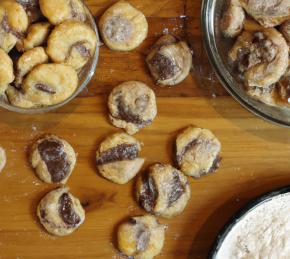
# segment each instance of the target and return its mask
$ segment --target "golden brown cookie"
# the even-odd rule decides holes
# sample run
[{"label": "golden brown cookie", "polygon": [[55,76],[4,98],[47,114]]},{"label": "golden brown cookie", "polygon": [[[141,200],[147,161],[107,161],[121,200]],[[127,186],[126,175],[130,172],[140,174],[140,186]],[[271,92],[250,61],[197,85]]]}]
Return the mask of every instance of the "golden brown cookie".
[{"label": "golden brown cookie", "polygon": [[2,94],[7,89],[9,84],[13,82],[14,78],[13,63],[11,59],[7,54],[5,51],[0,48],[0,94]]}]

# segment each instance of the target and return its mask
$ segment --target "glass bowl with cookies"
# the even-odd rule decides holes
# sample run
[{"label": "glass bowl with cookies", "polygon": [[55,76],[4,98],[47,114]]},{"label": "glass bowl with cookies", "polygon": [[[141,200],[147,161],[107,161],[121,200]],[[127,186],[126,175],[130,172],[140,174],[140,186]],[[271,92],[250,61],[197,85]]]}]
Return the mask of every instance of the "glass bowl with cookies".
[{"label": "glass bowl with cookies", "polygon": [[53,0],[26,1],[22,0],[2,0],[0,6],[0,106],[14,112],[23,113],[44,113],[62,107],[76,97],[87,85],[95,72],[98,61],[99,51],[99,39],[98,30],[93,16],[85,4],[80,0],[63,1]]}]

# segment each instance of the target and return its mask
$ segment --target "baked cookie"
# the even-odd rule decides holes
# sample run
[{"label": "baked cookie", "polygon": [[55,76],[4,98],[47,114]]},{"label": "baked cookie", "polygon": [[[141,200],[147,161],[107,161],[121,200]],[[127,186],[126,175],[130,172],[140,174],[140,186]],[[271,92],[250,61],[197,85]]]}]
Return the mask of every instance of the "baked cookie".
[{"label": "baked cookie", "polygon": [[1,146],[0,148],[0,172],[3,170],[6,164],[6,159],[7,161],[6,157],[6,153],[5,151]]},{"label": "baked cookie", "polygon": [[12,85],[9,85],[5,93],[6,93],[6,95],[10,104],[14,106],[24,108],[28,108],[26,109],[33,107],[34,105],[35,104],[28,100],[27,100],[21,89],[16,87]]},{"label": "baked cookie", "polygon": [[178,41],[176,38],[171,35],[165,35],[157,41],[152,50],[149,54],[146,59],[147,64],[151,73],[157,84],[168,86],[173,86],[178,84],[184,80],[189,74],[192,66],[192,54],[186,42],[182,41]]},{"label": "baked cookie", "polygon": [[103,40],[108,47],[113,50],[124,51],[129,51],[136,48],[144,41],[147,36],[148,32],[148,24],[145,16],[141,12],[125,1],[119,1],[108,9],[101,18],[99,22],[99,26],[100,30]]},{"label": "baked cookie", "polygon": [[24,52],[25,51],[45,44],[50,32],[51,26],[48,22],[39,22],[41,23],[36,23],[29,26],[26,37],[18,41],[16,45],[18,51]]},{"label": "baked cookie", "polygon": [[219,167],[221,159],[219,155],[221,149],[221,145],[218,139],[214,136],[212,132],[206,129],[196,128],[192,126],[186,129],[180,134],[178,136],[176,140],[176,159],[181,171],[187,175],[192,177],[198,178],[211,172],[215,172]]},{"label": "baked cookie", "polygon": [[69,143],[64,140],[57,137],[58,136],[49,135],[39,140],[34,144],[32,148],[32,152],[30,156],[30,162],[32,167],[34,168],[37,175],[40,179],[47,183],[60,183],[65,184],[70,176],[75,166],[76,162],[76,155],[73,149]]},{"label": "baked cookie", "polygon": [[98,169],[101,175],[105,178],[115,183],[124,184],[128,182],[135,177],[140,170],[145,160],[139,157],[139,153],[141,149],[140,143],[134,138],[124,133],[116,133],[106,138],[100,145],[99,149],[96,154],[96,160]]},{"label": "baked cookie", "polygon": [[97,38],[95,32],[87,25],[81,22],[73,21],[67,21],[55,27],[48,39],[48,43],[47,52],[49,56],[54,62],[59,63],[63,63],[71,66],[78,70],[84,66],[94,54],[97,44]]},{"label": "baked cookie", "polygon": [[16,64],[16,75],[15,82],[14,82],[17,87],[21,87],[22,82],[25,75],[29,73],[32,69],[38,65],[49,62],[48,61],[48,57],[43,47],[38,47],[31,49],[23,53],[17,61]]},{"label": "baked cookie", "polygon": [[186,206],[190,198],[190,187],[187,179],[185,175],[175,168],[170,165],[156,163],[148,168],[148,170],[141,176],[139,178],[137,182],[136,189],[137,199],[139,203],[147,212],[160,216],[167,218],[170,218],[177,215],[182,213]]},{"label": "baked cookie", "polygon": [[0,48],[0,89],[0,94],[4,93],[10,83],[13,82],[14,78],[13,63],[11,59],[7,54],[5,51]]},{"label": "baked cookie", "polygon": [[164,244],[165,234],[165,227],[158,222],[154,216],[148,215],[143,216],[133,217],[126,222],[120,225],[117,232],[118,246],[121,253],[131,258],[132,257],[136,259],[149,259],[153,258],[160,253],[162,249]]},{"label": "baked cookie", "polygon": [[68,20],[76,20],[84,22],[86,19],[86,13],[85,8],[81,0],[39,0],[40,8],[44,16],[48,19],[51,24],[56,25]]},{"label": "baked cookie", "polygon": [[[33,23],[41,19],[42,15],[39,6],[39,0],[16,0],[16,3],[17,2],[22,5],[26,12],[29,20],[29,23]],[[9,0],[11,1],[15,1],[15,0]]]},{"label": "baked cookie", "polygon": [[28,18],[26,13],[24,9],[21,5],[14,1],[2,0],[0,3],[0,46],[4,51],[8,53],[15,45],[18,40],[22,38],[27,29],[28,25]]},{"label": "baked cookie", "polygon": [[70,193],[68,188],[62,187],[49,192],[40,202],[37,209],[37,215],[41,223],[47,231],[51,234],[59,236],[65,236],[70,234],[76,230],[84,222],[85,218],[85,212],[78,198],[75,197]]},{"label": "baked cookie", "polygon": [[110,120],[114,126],[125,129],[128,134],[133,135],[141,129],[151,124],[157,114],[157,108],[155,95],[153,91],[148,86],[143,83],[136,81],[128,81],[114,88],[110,94],[108,100],[109,116]]}]

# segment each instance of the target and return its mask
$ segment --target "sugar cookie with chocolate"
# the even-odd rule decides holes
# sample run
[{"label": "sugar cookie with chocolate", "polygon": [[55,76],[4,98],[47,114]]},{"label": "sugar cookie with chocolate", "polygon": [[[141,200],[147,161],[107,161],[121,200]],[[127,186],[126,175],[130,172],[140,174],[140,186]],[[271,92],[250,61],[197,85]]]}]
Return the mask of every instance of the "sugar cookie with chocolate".
[{"label": "sugar cookie with chocolate", "polygon": [[[18,3],[22,5],[26,12],[29,20],[29,23],[33,23],[41,19],[42,15],[42,14],[39,7],[39,0],[16,0],[17,4]],[[15,1],[15,0],[9,0],[11,1]]]},{"label": "sugar cookie with chocolate", "polygon": [[43,197],[39,204],[37,208],[37,215],[40,222],[47,231],[51,234],[58,236],[65,236],[70,234],[80,227],[80,225],[84,222],[85,218],[85,212],[78,198],[75,197],[70,193],[68,188],[62,187],[50,192]]},{"label": "sugar cookie with chocolate", "polygon": [[137,199],[139,203],[147,212],[160,216],[167,218],[170,218],[177,215],[182,213],[186,206],[190,198],[190,189],[188,181],[185,175],[181,172],[175,168],[170,165],[157,163],[148,168],[148,170],[141,176],[139,178],[137,182],[136,189]]},{"label": "sugar cookie with chocolate", "polygon": [[165,227],[158,222],[154,216],[148,215],[143,216],[133,217],[128,220],[128,221],[121,224],[118,229],[117,235],[118,243],[118,247],[121,253],[129,257],[133,257],[137,259],[149,259],[153,258],[160,253],[162,249],[164,244],[165,234]]},{"label": "sugar cookie with chocolate", "polygon": [[39,140],[33,145],[32,150],[30,157],[31,166],[34,168],[37,175],[40,179],[47,183],[60,183],[64,184],[66,183],[74,168],[76,163],[76,155],[73,149],[69,143],[64,140],[57,137],[58,136],[49,135]]},{"label": "sugar cookie with chocolate", "polygon": [[110,112],[109,116],[110,120],[114,126],[125,129],[127,133],[131,135],[136,133],[142,128],[146,127],[152,123],[157,114],[157,108],[155,95],[152,89],[143,83],[136,81],[128,81],[114,88],[109,96],[108,103],[109,112]]},{"label": "sugar cookie with chocolate", "polygon": [[14,81],[14,76],[13,63],[11,59],[7,54],[5,51],[0,48],[0,94],[4,93],[10,83]]},{"label": "sugar cookie with chocolate", "polygon": [[198,178],[209,173],[214,172],[219,168],[221,159],[220,155],[221,145],[218,139],[214,135],[210,130],[192,127],[189,127],[179,134],[176,140],[176,159],[181,171],[187,175],[193,177]]},{"label": "sugar cookie with chocolate", "polygon": [[56,25],[68,20],[75,20],[84,22],[86,19],[86,12],[83,4],[81,0],[39,0],[40,8],[44,16],[49,20],[51,24]]},{"label": "sugar cookie with chocolate", "polygon": [[6,156],[6,152],[5,152],[4,148],[0,147],[0,172],[3,170],[6,164],[6,160],[7,160]]},{"label": "sugar cookie with chocolate", "polygon": [[124,184],[128,182],[133,178],[134,178],[141,168],[144,163],[144,159],[139,157],[139,153],[141,149],[140,143],[134,138],[124,133],[117,133],[108,137],[101,143],[99,148],[96,154],[96,159],[98,170],[103,177],[115,183]]},{"label": "sugar cookie with chocolate", "polygon": [[13,85],[9,85],[5,92],[7,97],[10,104],[14,106],[24,108],[28,108],[26,109],[33,107],[34,105],[31,101],[27,100],[21,89]]},{"label": "sugar cookie with chocolate", "polygon": [[101,18],[99,22],[99,26],[102,37],[106,45],[112,50],[127,51],[137,48],[145,39],[148,33],[148,24],[146,18],[143,13],[142,13],[126,1],[119,1],[108,9]]},{"label": "sugar cookie with chocolate", "polygon": [[71,66],[78,70],[84,66],[94,54],[97,44],[97,38],[95,32],[87,25],[81,22],[73,21],[67,21],[55,27],[48,39],[48,43],[47,52],[49,56],[54,62],[66,64]]}]

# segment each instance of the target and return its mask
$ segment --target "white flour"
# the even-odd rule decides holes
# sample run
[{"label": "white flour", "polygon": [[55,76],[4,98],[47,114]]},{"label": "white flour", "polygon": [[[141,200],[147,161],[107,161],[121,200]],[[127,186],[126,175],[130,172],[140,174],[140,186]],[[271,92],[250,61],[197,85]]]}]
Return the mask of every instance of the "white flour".
[{"label": "white flour", "polygon": [[230,232],[223,243],[215,259],[290,259],[290,195],[286,194],[272,199],[261,205],[246,215]]}]

